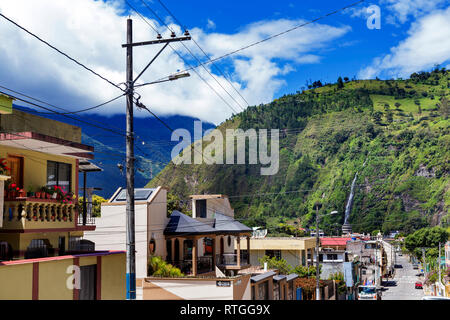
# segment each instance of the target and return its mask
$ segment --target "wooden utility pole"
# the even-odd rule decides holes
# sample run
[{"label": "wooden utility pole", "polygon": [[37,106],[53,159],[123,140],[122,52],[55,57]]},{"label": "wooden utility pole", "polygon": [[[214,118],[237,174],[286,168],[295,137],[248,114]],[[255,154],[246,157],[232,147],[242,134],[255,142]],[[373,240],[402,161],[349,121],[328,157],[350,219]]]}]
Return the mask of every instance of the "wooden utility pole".
[{"label": "wooden utility pole", "polygon": [[[126,188],[127,192],[126,197],[126,244],[127,256],[126,277],[127,299],[132,300],[136,299],[136,285],[135,230],[135,205],[134,184],[135,172],[134,163],[135,159],[134,154],[134,136],[133,119],[134,93],[135,83],[150,66],[167,46],[172,42],[191,40],[187,29],[183,37],[176,38],[174,31],[169,39],[164,39],[158,34],[157,40],[133,43],[132,30],[132,19],[127,19],[127,43],[122,45],[126,50],[126,123]],[[133,81],[133,46],[140,46],[151,45],[154,44],[165,44],[164,46],[147,65]],[[138,87],[168,81],[172,81],[189,76],[188,72],[181,74],[176,74],[168,77],[167,79],[135,86]],[[137,107],[146,108],[143,104],[136,101]]]},{"label": "wooden utility pole", "polygon": [[131,46],[132,42],[132,19],[127,19],[127,44],[128,44],[126,52],[126,82],[127,86],[126,99],[127,103],[126,108],[126,178],[127,192],[126,197],[127,201],[126,205],[127,249],[127,273],[126,278],[127,284],[127,299],[132,300],[136,299],[136,281],[135,250],[135,218],[134,183],[134,139],[133,116],[133,97],[134,93],[133,72],[133,46]]}]

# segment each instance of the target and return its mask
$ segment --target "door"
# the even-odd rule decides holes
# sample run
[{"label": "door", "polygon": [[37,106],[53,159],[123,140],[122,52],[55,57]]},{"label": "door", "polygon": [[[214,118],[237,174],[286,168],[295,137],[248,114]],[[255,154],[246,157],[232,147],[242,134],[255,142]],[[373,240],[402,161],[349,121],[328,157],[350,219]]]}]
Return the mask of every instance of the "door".
[{"label": "door", "polygon": [[79,300],[96,300],[96,277],[97,265],[89,265],[87,266],[80,266],[80,281]]},{"label": "door", "polygon": [[58,245],[59,253],[60,256],[65,255],[65,238],[64,236],[60,236],[58,241]]},{"label": "door", "polygon": [[12,183],[16,184],[19,188],[23,189],[23,159],[22,157],[14,156],[8,156],[6,160],[7,160],[8,167],[10,168],[11,183]]}]

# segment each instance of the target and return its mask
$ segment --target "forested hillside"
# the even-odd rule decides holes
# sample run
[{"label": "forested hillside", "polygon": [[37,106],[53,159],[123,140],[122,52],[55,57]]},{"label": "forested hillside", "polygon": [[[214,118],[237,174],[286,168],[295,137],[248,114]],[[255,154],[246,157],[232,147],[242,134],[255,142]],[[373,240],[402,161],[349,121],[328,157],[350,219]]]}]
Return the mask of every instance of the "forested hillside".
[{"label": "forested hillside", "polygon": [[324,217],[321,227],[329,234],[339,232],[344,220],[344,212],[352,181],[357,172],[354,203],[349,220],[355,232],[371,232],[377,229],[387,232],[391,230],[412,231],[428,225],[447,224],[450,220],[448,213],[450,202],[449,181],[450,131],[448,118],[450,91],[450,71],[443,69],[436,69],[431,72],[414,73],[408,80],[364,80],[344,81],[340,78],[337,83],[324,85],[315,81],[309,90],[284,96],[268,104],[251,107],[220,125],[219,129],[233,128],[280,129],[280,168],[278,174],[271,176],[260,176],[260,165],[175,165],[171,162],[149,185],[162,185],[168,187],[170,192],[183,199],[194,193],[221,193],[229,195],[238,217],[251,226],[265,226],[274,234],[296,234],[296,227],[310,227],[313,223],[314,213],[313,204],[320,199],[324,213],[337,210],[339,214]]}]

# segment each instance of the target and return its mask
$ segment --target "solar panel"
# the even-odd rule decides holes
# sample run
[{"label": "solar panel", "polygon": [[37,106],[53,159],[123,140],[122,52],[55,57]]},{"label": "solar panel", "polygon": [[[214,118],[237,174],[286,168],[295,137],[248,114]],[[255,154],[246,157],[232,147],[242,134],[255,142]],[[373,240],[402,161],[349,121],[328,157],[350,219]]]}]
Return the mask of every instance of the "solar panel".
[{"label": "solar panel", "polygon": [[[134,190],[135,201],[143,201],[148,199],[151,195],[155,189],[142,188],[138,188]],[[124,187],[118,194],[111,202],[121,202],[126,201],[126,190]]]}]

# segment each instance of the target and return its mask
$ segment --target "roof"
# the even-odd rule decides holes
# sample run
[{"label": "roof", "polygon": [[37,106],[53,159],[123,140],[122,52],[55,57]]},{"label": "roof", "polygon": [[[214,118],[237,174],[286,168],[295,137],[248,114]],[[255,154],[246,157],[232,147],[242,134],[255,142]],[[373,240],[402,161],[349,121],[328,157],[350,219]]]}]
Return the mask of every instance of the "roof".
[{"label": "roof", "polygon": [[216,231],[223,232],[238,232],[236,233],[245,232],[252,232],[252,229],[239,222],[235,220],[231,217],[223,214],[217,213],[215,213],[215,221],[213,226]]},{"label": "roof", "polygon": [[51,154],[73,157],[79,159],[92,159],[94,147],[75,142],[34,132],[19,132],[17,133],[0,133],[0,145],[26,149]]},{"label": "roof", "polygon": [[268,272],[251,277],[251,282],[255,283],[266,279],[270,277],[272,277],[276,275],[276,272],[272,271],[270,271]]},{"label": "roof", "polygon": [[227,196],[225,195],[220,194],[216,194],[214,195],[191,195],[190,198],[193,199],[197,200],[208,199],[216,199],[227,198]]},{"label": "roof", "polygon": [[322,237],[321,239],[320,237],[321,246],[346,246],[347,242],[352,240],[352,238],[342,238],[338,237],[334,238],[328,238]]},{"label": "roof", "polygon": [[280,281],[286,278],[286,275],[277,275],[273,277],[273,280],[276,281]]},{"label": "roof", "polygon": [[195,219],[188,216],[178,211],[174,210],[170,217],[169,223],[167,225],[164,231],[165,235],[190,234],[204,234],[215,233],[216,231],[215,229],[208,225]]},{"label": "roof", "polygon": [[287,275],[286,279],[287,281],[291,281],[299,277],[298,274],[294,273],[292,274]]},{"label": "roof", "polygon": [[90,172],[103,171],[103,169],[92,163],[87,161],[80,161],[79,164],[79,172]]}]

